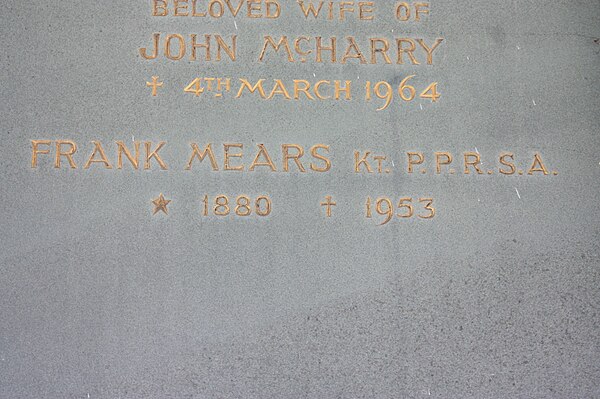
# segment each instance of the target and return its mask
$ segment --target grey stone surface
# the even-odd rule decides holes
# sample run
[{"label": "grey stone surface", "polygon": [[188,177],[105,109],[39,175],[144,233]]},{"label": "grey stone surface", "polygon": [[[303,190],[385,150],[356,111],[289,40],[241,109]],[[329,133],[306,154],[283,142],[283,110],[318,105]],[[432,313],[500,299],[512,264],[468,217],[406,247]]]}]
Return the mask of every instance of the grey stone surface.
[{"label": "grey stone surface", "polygon": [[[432,2],[428,22],[401,26],[381,14],[376,23],[308,23],[286,11],[280,21],[236,20],[151,19],[149,2],[51,1],[3,2],[0,18],[0,136],[0,398],[591,398],[600,396],[600,319],[599,102],[600,7],[597,1],[542,1]],[[395,104],[379,113],[363,102],[333,103],[197,99],[183,94],[180,87],[197,75],[310,80],[316,78],[397,81],[411,72],[442,83],[440,103]],[[261,35],[345,35],[351,33],[360,38],[374,35],[446,38],[433,67],[290,64],[278,60],[256,63]],[[354,149],[384,152],[403,165],[405,151],[478,151],[490,161],[508,149],[528,159],[536,151],[560,174],[555,177],[407,175],[399,166],[390,177],[352,175]],[[210,173],[205,169],[183,172],[190,141],[201,143],[330,144],[335,167],[329,174]],[[172,161],[170,171],[56,170],[48,166],[30,169],[30,139],[72,139],[88,154],[91,140],[166,140],[165,158]],[[148,45],[152,32],[229,33],[237,30],[244,49],[237,63],[144,62],[136,50]],[[430,223],[394,221],[382,228],[362,217],[365,196],[434,195],[439,216]],[[225,220],[201,218],[198,213],[201,195],[270,194],[276,207],[269,219]],[[151,217],[150,200],[162,192],[173,201],[169,217]],[[331,220],[325,220],[316,204],[332,194],[340,205]],[[150,97],[144,82],[158,74],[167,84],[158,98]]]}]

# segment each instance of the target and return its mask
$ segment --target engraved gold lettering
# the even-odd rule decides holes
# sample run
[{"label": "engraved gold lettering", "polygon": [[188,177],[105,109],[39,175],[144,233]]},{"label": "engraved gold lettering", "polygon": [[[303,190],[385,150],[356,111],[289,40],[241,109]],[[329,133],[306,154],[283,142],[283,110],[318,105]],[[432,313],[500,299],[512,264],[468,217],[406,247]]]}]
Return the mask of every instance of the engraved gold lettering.
[{"label": "engraved gold lettering", "polygon": [[441,174],[442,170],[442,166],[446,165],[450,165],[452,163],[453,159],[452,155],[448,152],[437,152],[435,153],[436,161],[436,170],[437,174]]},{"label": "engraved gold lettering", "polygon": [[396,19],[403,22],[409,21],[411,19],[412,13],[411,9],[415,8],[414,9],[414,20],[420,23],[421,19],[421,14],[429,14],[429,3],[416,3],[412,6],[406,2],[402,2],[396,5]]},{"label": "engraved gold lettering", "polygon": [[214,35],[217,42],[217,55],[216,60],[219,61],[221,60],[221,52],[224,51],[229,57],[232,61],[236,61],[237,51],[237,35],[232,35],[231,38],[232,43],[231,44],[231,48],[220,35]]},{"label": "engraved gold lettering", "polygon": [[297,2],[306,18],[308,18],[309,14],[311,14],[316,18],[318,17],[324,3],[323,0],[319,2],[318,8],[315,8],[311,1],[309,1],[309,3],[306,7],[303,0],[298,0]]},{"label": "engraved gold lettering", "polygon": [[[185,44],[185,40],[183,36],[179,34],[169,34],[166,38],[165,55],[168,59],[175,60],[181,60],[185,56],[186,50]],[[172,42],[175,38],[178,42],[178,53],[174,54],[171,48],[172,46]]]},{"label": "engraved gold lettering", "polygon": [[191,55],[190,60],[197,60],[197,49],[204,48],[206,52],[205,61],[211,61],[210,44],[210,35],[205,35],[205,43],[197,43],[197,34],[191,34],[190,38],[191,40]]},{"label": "engraved gold lettering", "polygon": [[444,39],[440,38],[439,37],[431,48],[426,45],[423,39],[418,39],[416,40],[426,52],[427,54],[427,64],[432,66],[433,62],[433,53],[443,41]]},{"label": "engraved gold lettering", "polygon": [[368,157],[370,156],[371,152],[369,151],[365,152],[364,156],[361,157],[361,153],[359,151],[355,151],[354,156],[355,159],[354,166],[355,173],[360,173],[361,171],[361,165],[364,165],[368,174],[373,172],[371,167],[368,161]]},{"label": "engraved gold lettering", "polygon": [[197,9],[197,1],[199,0],[192,0],[192,16],[195,17],[205,17],[207,13],[203,12],[198,12]]},{"label": "engraved gold lettering", "polygon": [[351,100],[351,81],[345,81],[345,85],[343,88],[340,83],[337,79],[334,83],[335,91],[335,99],[338,100],[340,99],[340,95],[342,92],[345,93],[345,99],[347,100]]},{"label": "engraved gold lettering", "polygon": [[[57,140],[56,143],[56,152],[55,163],[54,168],[61,168],[61,161],[62,157],[66,157],[68,161],[71,168],[74,169],[76,168],[76,165],[72,158],[73,154],[77,151],[77,145],[73,141],[67,140]],[[62,146],[67,146],[70,148],[64,152],[62,150]]]},{"label": "engraved gold lettering", "polygon": [[139,51],[141,56],[146,59],[156,59],[158,55],[158,50],[160,37],[161,33],[154,33],[153,36],[153,50],[152,54],[149,55],[147,49],[142,47]]},{"label": "engraved gold lettering", "polygon": [[50,153],[50,149],[40,149],[39,146],[42,145],[50,146],[52,141],[48,140],[31,140],[32,146],[32,150],[31,167],[33,168],[37,168],[38,160],[38,154],[45,155]]},{"label": "engraved gold lettering", "polygon": [[[500,157],[499,161],[501,164],[510,168],[511,169],[507,170],[500,168],[499,172],[502,174],[507,175],[512,175],[516,172],[516,168],[513,162],[510,162],[515,160],[514,159],[514,154],[510,153],[506,153],[501,156]],[[512,160],[511,161],[506,160],[508,159]]]},{"label": "engraved gold lettering", "polygon": [[[389,50],[389,42],[384,38],[371,38],[371,64],[377,64],[377,54],[381,54],[383,57],[386,64],[391,64],[392,62],[387,53]],[[381,47],[377,44],[382,44],[382,47]]]},{"label": "engraved gold lettering", "polygon": [[261,11],[261,0],[247,0],[247,16],[250,18],[261,18],[263,14],[256,14],[253,12],[257,11]]},{"label": "engraved gold lettering", "polygon": [[267,99],[271,99],[276,95],[278,94],[284,96],[286,99],[291,100],[291,98],[285,87],[283,83],[280,79],[275,79],[275,84],[270,94],[267,98]]},{"label": "engraved gold lettering", "polygon": [[234,8],[231,3],[231,0],[225,0],[225,3],[231,12],[233,17],[237,17],[238,14],[242,7],[244,3],[244,1],[240,0],[238,4],[237,8]]},{"label": "engraved gold lettering", "polygon": [[213,171],[218,171],[219,169],[212,147],[210,143],[205,147],[203,151],[201,151],[196,143],[191,143],[192,150],[192,154],[187,165],[186,170],[191,170],[193,162],[197,157],[201,163],[208,154],[211,165]]},{"label": "engraved gold lettering", "polygon": [[548,175],[549,173],[544,164],[541,158],[541,154],[536,153],[534,156],[534,160],[532,165],[528,172],[529,175],[533,175],[535,171],[536,172],[540,172],[544,174],[544,175]]},{"label": "engraved gold lettering", "polygon": [[[398,51],[397,60],[397,64],[404,64],[403,58],[403,54],[406,53],[413,65],[418,65],[420,64],[416,59],[412,53],[416,50],[416,46],[413,39],[401,38],[397,40],[397,47]],[[403,43],[409,43],[409,48],[407,49],[404,48]]]},{"label": "engraved gold lettering", "polygon": [[290,46],[288,41],[287,36],[282,36],[277,44],[271,36],[264,36],[264,43],[262,51],[259,57],[259,61],[263,61],[267,51],[268,46],[270,46],[278,53],[282,46],[285,48],[289,62],[294,62],[294,60]]},{"label": "engraved gold lettering", "polygon": [[325,156],[318,153],[318,150],[325,150],[328,154],[330,147],[326,145],[322,144],[318,144],[311,147],[310,152],[313,158],[323,161],[325,164],[324,166],[319,168],[313,163],[310,164],[310,169],[316,172],[320,172],[322,173],[327,172],[331,169],[332,165],[331,161]]},{"label": "engraved gold lettering", "polygon": [[151,150],[152,144],[151,142],[145,142],[145,147],[146,153],[144,169],[147,170],[151,168],[151,159],[155,159],[159,165],[163,170],[167,170],[169,168],[167,166],[161,158],[158,153],[166,144],[166,142],[160,142],[157,147],[154,151]]},{"label": "engraved gold lettering", "polygon": [[168,16],[167,0],[153,0],[153,10],[152,15],[155,16]]},{"label": "engraved gold lettering", "polygon": [[370,1],[361,1],[363,2],[359,2],[359,19],[362,20],[373,20],[375,16],[371,15],[374,11],[374,6],[375,6],[374,2]]},{"label": "engraved gold lettering", "polygon": [[174,16],[188,16],[188,0],[173,0],[174,4]]},{"label": "engraved gold lettering", "polygon": [[135,155],[134,157],[126,146],[123,141],[117,141],[116,143],[118,148],[117,159],[117,169],[123,169],[123,155],[125,155],[134,168],[134,169],[139,170],[140,148],[140,142],[134,142],[135,150]]},{"label": "engraved gold lettering", "polygon": [[411,15],[410,6],[405,2],[401,2],[403,3],[399,3],[396,7],[396,18],[400,21],[404,22],[409,20]]},{"label": "engraved gold lettering", "polygon": [[243,144],[235,143],[231,144],[224,144],[224,170],[229,171],[244,171],[244,165],[232,166],[230,162],[231,158],[242,158],[243,153],[237,153],[231,154],[230,151],[231,148],[238,149],[243,149]]},{"label": "engraved gold lettering", "polygon": [[364,57],[357,44],[353,37],[347,37],[349,44],[345,53],[341,61],[342,65],[346,63],[348,59],[359,59],[361,64],[366,64],[367,62],[366,58]]},{"label": "engraved gold lettering", "polygon": [[413,173],[414,169],[414,166],[423,164],[425,159],[423,153],[419,152],[409,152],[407,153],[408,159],[408,174]]},{"label": "engraved gold lettering", "polygon": [[226,195],[221,195],[215,198],[215,204],[214,211],[215,215],[220,216],[225,216],[229,215],[230,211],[229,203],[229,199]]},{"label": "engraved gold lettering", "polygon": [[[314,100],[314,97],[310,94],[309,90],[310,88],[310,84],[308,81],[304,80],[294,80],[294,99],[298,100],[300,96],[299,95],[300,93],[304,93],[308,99],[313,100]],[[303,87],[299,87],[301,83]]]},{"label": "engraved gold lettering", "polygon": [[468,152],[464,153],[464,173],[466,174],[470,174],[469,166],[472,166],[475,170],[477,174],[484,174],[483,170],[479,167],[481,163],[481,158],[479,153],[473,152]]},{"label": "engraved gold lettering", "polygon": [[[265,4],[266,6],[266,18],[271,19],[275,19],[279,17],[281,13],[281,7],[278,1],[274,0],[266,0]],[[274,12],[272,9],[274,6]]]},{"label": "engraved gold lettering", "polygon": [[[263,144],[258,144],[259,150],[254,160],[249,168],[249,171],[254,171],[256,167],[261,166],[267,166],[274,172],[277,170],[268,152]],[[264,161],[259,161],[260,157],[264,157]]]},{"label": "engraved gold lettering", "polygon": [[[176,34],[169,34],[165,37],[164,44],[164,55],[168,60],[178,61],[183,59],[187,52],[187,46],[189,45],[190,51],[190,60],[196,60],[199,58],[197,53],[199,49],[204,49],[206,53],[205,60],[212,61],[211,48],[212,40],[216,40],[216,52],[215,61],[222,61],[224,52],[232,62],[237,60],[237,35],[231,35],[229,44],[221,35],[214,35],[205,34],[203,43],[199,41],[199,34],[189,34],[189,44],[186,42],[186,38],[183,35],[175,33]],[[157,59],[160,53],[161,41],[161,33],[154,33],[153,38],[152,50],[151,52],[146,48],[140,48],[139,52],[142,58],[149,60]]]},{"label": "engraved gold lettering", "polygon": [[[293,160],[301,173],[307,172],[299,159],[304,156],[304,150],[301,146],[294,144],[282,144],[283,160],[283,166],[285,172],[289,172],[289,161]],[[290,154],[290,149],[296,150],[296,154]]]},{"label": "engraved gold lettering", "polygon": [[[85,164],[83,169],[88,169],[92,163],[103,163],[106,169],[113,169],[109,162],[104,151],[102,146],[100,142],[93,141],[94,146],[95,146],[93,151],[88,160]],[[100,159],[96,159],[97,153],[100,157]]]},{"label": "engraved gold lettering", "polygon": [[323,62],[322,57],[322,51],[331,51],[331,62],[336,64],[337,54],[337,40],[334,36],[330,39],[331,43],[331,47],[324,47],[322,43],[322,37],[316,37],[316,50],[317,54],[316,58],[316,62],[321,63]]},{"label": "engraved gold lettering", "polygon": [[266,98],[266,95],[263,87],[263,83],[265,79],[260,79],[253,87],[246,79],[240,78],[241,85],[237,95],[236,98],[240,98],[243,93],[244,89],[246,89],[251,93],[253,93],[258,90],[259,93],[262,98]]},{"label": "engraved gold lettering", "polygon": [[237,216],[244,217],[248,216],[251,214],[250,203],[250,198],[246,196],[241,196],[237,198],[236,203],[235,213]]},{"label": "engraved gold lettering", "polygon": [[294,42],[294,48],[297,54],[299,54],[302,58],[301,57],[301,62],[306,62],[307,60],[307,56],[311,54],[312,54],[312,50],[304,51],[302,50],[300,46],[300,42],[303,41],[310,42],[310,38],[305,36],[301,36],[297,38],[296,38]]},{"label": "engraved gold lettering", "polygon": [[340,19],[341,21],[345,20],[345,14],[348,13],[352,13],[355,11],[353,6],[355,2],[351,1],[341,1],[339,5],[339,11]]},{"label": "engraved gold lettering", "polygon": [[[219,18],[223,16],[225,11],[224,5],[222,1],[220,0],[211,0],[209,4],[208,11],[210,16],[214,18]],[[219,11],[215,11],[216,8]]]},{"label": "engraved gold lettering", "polygon": [[387,158],[388,157],[384,156],[378,155],[380,156],[374,156],[373,159],[377,161],[377,168],[379,174],[383,173],[383,160],[384,162]]},{"label": "engraved gold lettering", "polygon": [[332,98],[330,97],[332,96],[323,96],[320,91],[321,86],[325,84],[326,85],[330,85],[330,83],[331,82],[322,80],[322,81],[317,82],[314,87],[314,91],[317,98],[321,100],[324,100]]},{"label": "engraved gold lettering", "polygon": [[429,14],[429,4],[427,3],[416,3],[415,6],[415,21],[421,21],[420,15],[423,14]]}]

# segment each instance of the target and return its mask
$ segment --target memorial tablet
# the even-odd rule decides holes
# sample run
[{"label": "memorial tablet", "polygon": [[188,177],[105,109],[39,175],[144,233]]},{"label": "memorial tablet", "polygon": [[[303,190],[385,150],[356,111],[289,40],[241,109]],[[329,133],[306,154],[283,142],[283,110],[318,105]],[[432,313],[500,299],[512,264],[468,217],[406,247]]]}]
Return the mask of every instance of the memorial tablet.
[{"label": "memorial tablet", "polygon": [[598,207],[600,174],[599,101],[600,9],[598,2],[412,1],[227,0],[37,1],[3,3],[1,21],[0,185],[2,194],[0,245],[0,398],[600,398],[600,212]]}]

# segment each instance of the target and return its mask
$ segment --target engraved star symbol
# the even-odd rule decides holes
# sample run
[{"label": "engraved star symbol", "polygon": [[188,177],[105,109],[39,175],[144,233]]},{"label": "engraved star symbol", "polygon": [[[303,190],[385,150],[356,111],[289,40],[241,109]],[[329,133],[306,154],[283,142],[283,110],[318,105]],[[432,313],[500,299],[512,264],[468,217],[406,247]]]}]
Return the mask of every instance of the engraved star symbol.
[{"label": "engraved star symbol", "polygon": [[153,214],[154,215],[161,211],[165,214],[168,215],[168,211],[167,206],[171,201],[172,200],[166,200],[163,195],[162,193],[161,193],[158,198],[153,200],[152,202],[155,206]]}]

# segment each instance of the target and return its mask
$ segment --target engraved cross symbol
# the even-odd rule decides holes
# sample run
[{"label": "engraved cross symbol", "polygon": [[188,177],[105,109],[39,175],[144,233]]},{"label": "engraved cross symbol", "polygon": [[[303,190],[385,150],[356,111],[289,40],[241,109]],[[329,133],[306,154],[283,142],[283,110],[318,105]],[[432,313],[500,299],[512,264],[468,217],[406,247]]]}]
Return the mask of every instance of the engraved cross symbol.
[{"label": "engraved cross symbol", "polygon": [[328,218],[332,216],[332,208],[333,206],[337,206],[337,203],[333,202],[332,198],[331,196],[327,196],[325,199],[325,202],[321,203],[321,206],[327,207],[326,212]]},{"label": "engraved cross symbol", "polygon": [[153,76],[152,78],[152,82],[146,82],[146,86],[152,88],[152,96],[156,97],[157,95],[157,90],[158,88],[163,86],[164,83],[158,81],[159,77],[157,76]]}]

